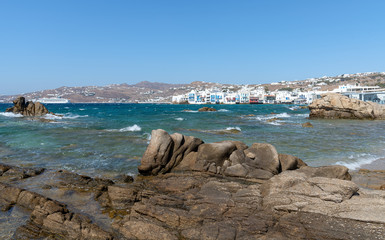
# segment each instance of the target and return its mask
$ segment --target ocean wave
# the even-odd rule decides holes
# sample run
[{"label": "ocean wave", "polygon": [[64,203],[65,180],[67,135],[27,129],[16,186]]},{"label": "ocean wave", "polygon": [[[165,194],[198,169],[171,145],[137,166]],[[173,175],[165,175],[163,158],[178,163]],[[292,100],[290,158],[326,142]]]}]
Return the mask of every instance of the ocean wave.
[{"label": "ocean wave", "polygon": [[309,114],[295,114],[295,116],[302,117],[309,117]]},{"label": "ocean wave", "polygon": [[230,112],[230,110],[224,109],[219,109],[218,112]]},{"label": "ocean wave", "polygon": [[186,120],[184,118],[178,117],[179,118],[175,118],[175,120],[180,121]]},{"label": "ocean wave", "polygon": [[61,114],[55,115],[51,114],[47,114],[43,116],[42,117],[42,118],[50,120],[54,120],[69,119],[74,119],[84,117],[88,117],[88,115],[75,115],[70,113],[68,114],[69,113],[62,115]]},{"label": "ocean wave", "polygon": [[1,116],[10,117],[16,118],[21,117],[22,117],[24,116],[20,114],[16,114],[11,112],[2,112],[4,113],[0,113]]},{"label": "ocean wave", "polygon": [[119,132],[130,132],[128,131],[132,132],[136,131],[140,131],[142,130],[141,127],[136,124],[132,125],[134,126],[131,126],[119,129]]},{"label": "ocean wave", "polygon": [[79,108],[80,111],[84,111],[86,109],[82,108]]},{"label": "ocean wave", "polygon": [[199,112],[196,110],[184,110],[181,112],[195,113]]},{"label": "ocean wave", "polygon": [[365,165],[370,164],[379,159],[378,157],[368,154],[361,154],[357,157],[351,156],[348,158],[352,160],[352,162],[342,161],[340,161],[336,162],[336,165],[342,165],[350,169],[351,170],[356,170],[360,168],[361,166]]},{"label": "ocean wave", "polygon": [[241,128],[239,127],[227,127],[226,130],[229,131],[234,130],[241,131]]}]

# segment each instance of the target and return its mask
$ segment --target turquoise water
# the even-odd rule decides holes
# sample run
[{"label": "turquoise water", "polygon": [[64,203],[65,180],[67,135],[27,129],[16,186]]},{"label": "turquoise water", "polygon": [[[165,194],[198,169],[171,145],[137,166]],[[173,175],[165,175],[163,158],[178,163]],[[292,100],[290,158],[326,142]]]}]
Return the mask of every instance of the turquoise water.
[{"label": "turquoise water", "polygon": [[[0,104],[0,154],[0,162],[16,165],[43,167],[53,169],[64,169],[83,174],[108,177],[124,173],[135,175],[141,157],[149,141],[151,130],[160,128],[172,133],[177,132],[198,137],[207,142],[227,140],[240,140],[250,145],[255,142],[265,142],[273,144],[279,152],[298,156],[311,166],[342,164],[354,169],[385,157],[385,126],[384,121],[334,120],[306,120],[309,111],[294,105],[211,105],[219,112],[197,112],[201,105],[134,104],[47,104],[47,108],[52,112],[63,115],[62,117],[50,116],[33,119],[3,112],[11,104]],[[305,122],[311,122],[315,128],[304,128],[300,125]],[[230,133],[222,130],[235,128],[241,131],[238,133]],[[266,122],[273,117],[281,119],[274,122]]]}]

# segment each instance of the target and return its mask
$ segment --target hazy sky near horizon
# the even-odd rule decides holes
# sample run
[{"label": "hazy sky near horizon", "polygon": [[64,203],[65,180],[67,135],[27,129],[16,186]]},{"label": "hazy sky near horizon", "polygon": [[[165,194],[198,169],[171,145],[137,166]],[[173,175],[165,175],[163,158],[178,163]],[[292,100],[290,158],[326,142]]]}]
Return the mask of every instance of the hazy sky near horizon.
[{"label": "hazy sky near horizon", "polygon": [[385,71],[385,0],[326,0],[320,1],[298,0],[245,0],[241,1],[179,0],[115,0],[111,1],[85,0],[78,1],[24,0],[1,0],[0,5],[0,95],[16,94],[65,86],[105,85],[115,83],[134,84],[141,81],[153,81],[171,83],[186,83],[197,81],[243,84],[267,83],[285,80],[300,80],[312,77],[331,76],[348,73]]}]

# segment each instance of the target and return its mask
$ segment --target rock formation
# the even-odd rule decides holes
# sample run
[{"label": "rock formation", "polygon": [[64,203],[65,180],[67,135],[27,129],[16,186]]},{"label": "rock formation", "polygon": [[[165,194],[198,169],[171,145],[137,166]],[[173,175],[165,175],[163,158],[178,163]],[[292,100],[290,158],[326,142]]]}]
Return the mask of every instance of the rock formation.
[{"label": "rock formation", "polygon": [[34,103],[31,101],[26,102],[24,97],[19,97],[13,101],[14,106],[10,108],[6,109],[6,112],[11,112],[16,114],[20,114],[24,116],[42,116],[47,114],[51,114],[44,105],[39,102]]},{"label": "rock formation", "polygon": [[151,140],[142,158],[141,164],[138,168],[140,173],[144,175],[155,175],[174,171],[193,171],[208,172],[215,174],[227,176],[264,179],[268,179],[284,170],[293,170],[306,165],[303,161],[295,157],[287,155],[279,155],[274,146],[263,143],[255,143],[249,147],[242,142],[232,141],[225,141],[213,143],[204,143],[199,139],[177,133],[170,135],[162,129],[153,130]]},{"label": "rock formation", "polygon": [[[242,142],[226,141],[215,143],[204,143],[200,139],[176,133],[170,135],[162,130],[154,130],[149,146],[143,156],[139,170],[143,175],[138,175],[134,181],[116,181],[87,177],[64,171],[45,171],[14,167],[0,164],[0,207],[4,210],[17,206],[30,210],[30,219],[14,233],[14,239],[170,239],[219,239],[274,239],[278,240],[291,239],[385,239],[385,191],[360,189],[351,179],[346,167],[340,166],[310,167],[294,155],[278,154],[274,146],[264,143],[254,143],[249,147]],[[27,180],[41,177],[54,182],[44,182],[45,193],[50,194],[51,198],[20,188],[27,181],[22,177],[10,178],[14,173],[21,176],[25,173],[32,173]],[[74,203],[67,205],[57,200],[60,191],[64,191],[64,196],[78,192],[83,196],[87,195],[86,209],[73,208]],[[86,212],[95,200],[102,206],[101,213],[92,213]],[[114,220],[108,227],[96,217],[102,214]],[[43,184],[38,178],[36,182]]]},{"label": "rock formation", "polygon": [[207,112],[218,111],[216,109],[208,107],[203,107],[197,110],[200,112]]},{"label": "rock formation", "polygon": [[345,119],[368,119],[372,120],[379,119],[385,120],[385,106],[380,105],[376,103],[370,102],[366,102],[356,99],[349,98],[346,96],[334,93],[329,93],[327,94],[323,94],[320,99],[314,100],[312,104],[309,105],[310,113],[309,118]]}]

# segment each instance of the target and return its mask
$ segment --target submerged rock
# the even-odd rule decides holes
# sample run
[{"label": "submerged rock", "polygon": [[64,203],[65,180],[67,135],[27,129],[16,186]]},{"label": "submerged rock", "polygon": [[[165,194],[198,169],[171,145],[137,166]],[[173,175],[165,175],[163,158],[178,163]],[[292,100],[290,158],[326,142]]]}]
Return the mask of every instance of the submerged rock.
[{"label": "submerged rock", "polygon": [[18,97],[17,99],[13,100],[13,102],[14,106],[10,108],[6,109],[6,112],[11,112],[16,114],[20,114],[24,116],[42,116],[47,114],[51,114],[53,113],[49,112],[45,106],[39,102],[33,103],[35,102],[30,101],[26,102],[24,97]]},{"label": "submerged rock", "polygon": [[316,118],[339,119],[368,119],[372,120],[379,119],[385,120],[385,106],[372,102],[366,102],[356,99],[349,98],[346,96],[334,93],[329,93],[327,94],[323,94],[321,98],[314,100],[312,104],[309,105],[310,113],[309,118]]},{"label": "submerged rock", "polygon": [[313,128],[313,125],[309,122],[305,122],[307,123],[303,123],[302,126],[303,127],[309,128]]}]

